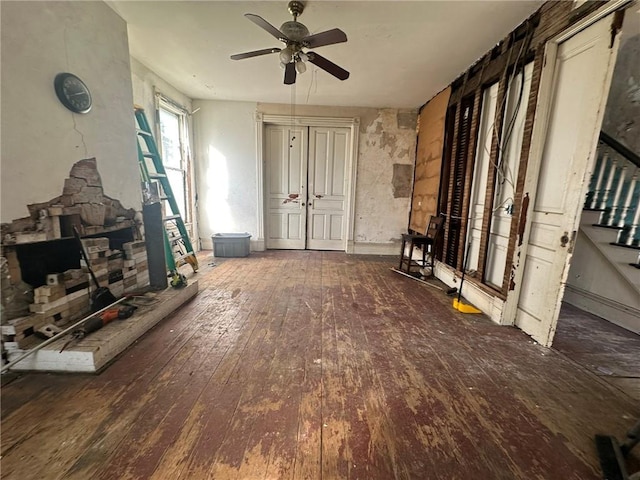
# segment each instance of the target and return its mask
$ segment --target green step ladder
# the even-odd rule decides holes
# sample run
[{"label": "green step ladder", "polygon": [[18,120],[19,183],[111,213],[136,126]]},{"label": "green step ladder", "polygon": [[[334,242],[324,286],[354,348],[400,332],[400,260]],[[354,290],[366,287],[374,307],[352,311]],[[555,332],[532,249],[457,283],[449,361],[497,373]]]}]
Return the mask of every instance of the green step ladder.
[{"label": "green step ladder", "polygon": [[[182,217],[173,193],[153,135],[143,108],[138,106],[134,106],[137,132],[138,157],[141,177],[143,182],[158,181],[162,187],[161,200],[166,200],[171,211],[171,215],[165,214],[163,218],[164,226],[164,245],[167,268],[171,278],[171,285],[177,287],[186,285],[186,278],[178,272],[178,267],[186,264],[190,265],[195,273],[198,268],[198,263]],[[152,171],[146,159],[151,159],[153,166]]]}]

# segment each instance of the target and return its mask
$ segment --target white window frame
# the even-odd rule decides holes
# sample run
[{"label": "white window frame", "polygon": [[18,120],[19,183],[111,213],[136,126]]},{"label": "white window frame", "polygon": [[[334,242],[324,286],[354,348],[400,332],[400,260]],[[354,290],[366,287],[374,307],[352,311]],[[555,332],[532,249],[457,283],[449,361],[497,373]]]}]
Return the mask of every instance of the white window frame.
[{"label": "white window frame", "polygon": [[[184,198],[185,212],[180,212],[183,216],[183,220],[188,229],[194,217],[193,192],[191,169],[192,165],[189,133],[188,110],[177,103],[161,94],[156,93],[156,138],[158,138],[158,148],[163,159],[165,157],[163,152],[160,116],[160,109],[178,116],[179,125],[181,164],[180,171],[182,172],[184,184]],[[163,161],[165,170],[178,170],[174,167],[168,167]],[[192,237],[195,232],[189,232]]]}]

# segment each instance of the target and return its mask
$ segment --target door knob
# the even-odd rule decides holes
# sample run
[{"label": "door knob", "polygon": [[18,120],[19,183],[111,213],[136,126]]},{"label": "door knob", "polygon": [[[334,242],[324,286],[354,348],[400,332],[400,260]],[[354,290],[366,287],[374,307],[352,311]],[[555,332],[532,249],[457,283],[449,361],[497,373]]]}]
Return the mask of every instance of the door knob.
[{"label": "door knob", "polygon": [[563,236],[562,236],[560,240],[561,244],[562,247],[566,247],[570,239],[568,235],[568,232],[565,232]]}]

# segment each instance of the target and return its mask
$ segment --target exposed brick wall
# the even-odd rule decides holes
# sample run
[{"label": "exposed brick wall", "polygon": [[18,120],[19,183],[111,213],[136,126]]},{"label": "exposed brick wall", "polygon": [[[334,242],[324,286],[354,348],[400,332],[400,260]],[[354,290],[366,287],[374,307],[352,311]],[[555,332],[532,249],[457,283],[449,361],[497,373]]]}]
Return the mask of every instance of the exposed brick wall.
[{"label": "exposed brick wall", "polygon": [[[467,221],[475,160],[477,136],[484,89],[499,81],[496,116],[496,126],[491,143],[490,161],[493,166],[498,162],[507,86],[514,68],[519,69],[529,62],[534,61],[531,90],[527,105],[527,111],[514,200],[514,214],[512,218],[509,244],[507,252],[508,261],[505,269],[502,288],[495,292],[499,297],[507,294],[512,267],[511,262],[516,244],[517,230],[520,219],[524,181],[527,171],[531,138],[546,44],[550,39],[607,3],[602,1],[587,2],[577,9],[573,10],[573,2],[561,2],[549,1],[541,6],[537,11],[452,83],[449,108],[455,107],[456,114],[450,152],[445,152],[444,158],[450,153],[451,163],[442,167],[449,169],[449,181],[441,185],[440,197],[447,200],[441,207],[441,211],[446,214],[449,227],[444,229],[443,252],[453,243],[457,243],[456,269],[461,271],[466,243]],[[458,144],[462,100],[472,95],[474,99],[471,133],[465,174],[463,219],[460,230],[451,231],[451,195],[454,185],[453,173]],[[478,274],[469,282],[483,282],[487,252],[495,186],[495,167],[489,170],[481,237]]]}]

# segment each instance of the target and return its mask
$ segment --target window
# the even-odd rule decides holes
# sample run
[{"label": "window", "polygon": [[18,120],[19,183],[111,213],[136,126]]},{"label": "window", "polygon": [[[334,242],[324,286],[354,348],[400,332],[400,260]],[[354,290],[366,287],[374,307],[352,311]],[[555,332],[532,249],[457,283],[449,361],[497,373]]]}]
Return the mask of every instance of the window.
[{"label": "window", "polygon": [[189,152],[188,129],[185,112],[169,103],[161,97],[160,100],[158,120],[160,133],[160,145],[163,163],[170,185],[181,215],[185,222],[189,222],[191,217],[189,179]]},{"label": "window", "polygon": [[467,230],[467,238],[466,243],[469,249],[466,270],[471,271],[481,270],[480,259],[483,248],[482,237],[485,212],[485,207],[491,161],[491,152],[495,130],[494,126],[497,107],[497,100],[499,84],[496,82],[482,92],[482,101],[477,138],[473,180],[470,198],[469,224]]}]

